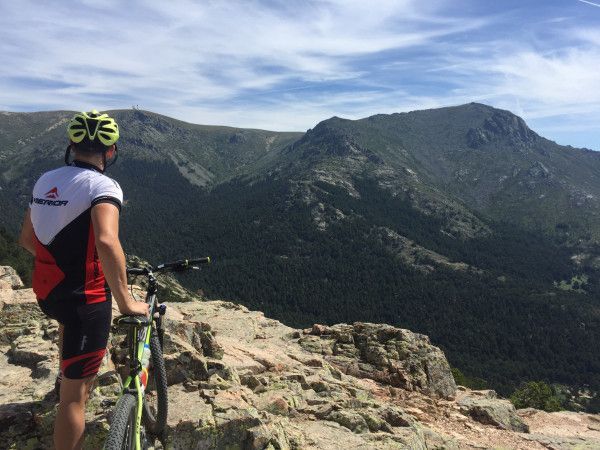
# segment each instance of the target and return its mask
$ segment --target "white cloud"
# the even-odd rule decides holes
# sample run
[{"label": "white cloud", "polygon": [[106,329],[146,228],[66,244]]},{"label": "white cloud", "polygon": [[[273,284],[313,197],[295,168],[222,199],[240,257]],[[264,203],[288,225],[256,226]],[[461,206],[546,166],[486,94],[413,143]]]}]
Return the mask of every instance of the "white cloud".
[{"label": "white cloud", "polygon": [[[411,0],[368,3],[362,2],[327,2],[321,1],[294,3],[282,10],[254,2],[154,2],[148,9],[141,4],[121,2],[121,9],[112,3],[103,10],[92,1],[93,10],[60,3],[42,5],[38,2],[5,3],[0,36],[7,43],[2,50],[6,62],[0,69],[0,76],[21,76],[40,77],[81,84],[83,88],[61,92],[74,100],[83,92],[120,92],[135,93],[137,89],[155,88],[157,101],[171,102],[161,95],[162,87],[174,88],[185,101],[186,97],[210,99],[231,97],[245,89],[267,89],[291,78],[314,82],[355,78],[358,74],[347,58],[422,44],[435,38],[475,26],[472,21],[444,20],[442,24],[426,29],[419,25],[429,22],[427,18],[417,19],[418,5]],[[107,68],[129,73],[130,77],[108,79],[102,73]]]},{"label": "white cloud", "polygon": [[[195,2],[191,1],[155,2],[129,1],[42,2],[38,1],[0,2],[0,109],[47,109],[120,108],[138,104],[144,108],[196,122],[277,129],[305,129],[332,114],[354,118],[373,114],[480,101],[520,112],[531,121],[556,116],[592,115],[600,119],[600,78],[600,34],[594,26],[579,23],[572,5],[539,17],[524,32],[509,11],[486,15],[472,11],[478,2],[395,0],[374,1],[340,0]],[[555,26],[552,40],[542,33]],[[587,121],[588,129],[594,131],[594,121]]]},{"label": "white cloud", "polygon": [[498,59],[489,69],[504,76],[504,82],[499,83],[496,89],[503,94],[517,96],[521,98],[554,105],[595,105],[600,106],[600,70],[600,49],[587,51],[575,49],[570,49],[563,54],[553,55],[546,55],[531,51],[521,52]]}]

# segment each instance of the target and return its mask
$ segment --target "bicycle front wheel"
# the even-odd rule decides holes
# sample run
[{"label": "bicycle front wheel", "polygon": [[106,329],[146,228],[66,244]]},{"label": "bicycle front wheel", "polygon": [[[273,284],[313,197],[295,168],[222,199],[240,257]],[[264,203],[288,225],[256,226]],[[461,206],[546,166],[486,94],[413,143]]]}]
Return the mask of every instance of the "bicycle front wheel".
[{"label": "bicycle front wheel", "polygon": [[144,423],[148,432],[155,436],[160,436],[166,426],[168,410],[167,383],[166,371],[160,343],[155,329],[153,329],[150,339],[151,361],[151,365],[149,369],[148,382],[145,392],[143,407],[143,417]]},{"label": "bicycle front wheel", "polygon": [[104,449],[107,450],[127,450],[136,448],[136,429],[139,425],[136,418],[137,400],[133,394],[125,393],[118,401],[115,407],[106,443]]}]

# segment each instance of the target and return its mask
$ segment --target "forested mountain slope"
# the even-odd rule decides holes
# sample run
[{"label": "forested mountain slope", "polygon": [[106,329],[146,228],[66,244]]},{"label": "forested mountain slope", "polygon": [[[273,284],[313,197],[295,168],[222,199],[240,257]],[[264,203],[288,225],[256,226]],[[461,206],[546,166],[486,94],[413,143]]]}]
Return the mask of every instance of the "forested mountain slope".
[{"label": "forested mountain slope", "polygon": [[[356,121],[331,118],[302,134],[191,125],[142,110],[114,112],[122,130],[119,161],[110,171],[126,191],[122,231],[126,250],[153,261],[190,255],[211,254],[215,266],[184,282],[210,295],[236,300],[298,327],[317,322],[363,321],[384,322],[426,333],[447,352],[450,362],[469,375],[481,377],[505,393],[523,380],[540,379],[574,385],[592,385],[600,379],[600,355],[595,349],[600,337],[599,229],[600,157],[596,152],[559,146],[537,135],[513,114],[476,103],[463,106],[372,117]],[[0,114],[0,208],[6,212],[2,224],[16,232],[34,180],[42,171],[60,164],[65,145],[64,122],[71,113]]]}]

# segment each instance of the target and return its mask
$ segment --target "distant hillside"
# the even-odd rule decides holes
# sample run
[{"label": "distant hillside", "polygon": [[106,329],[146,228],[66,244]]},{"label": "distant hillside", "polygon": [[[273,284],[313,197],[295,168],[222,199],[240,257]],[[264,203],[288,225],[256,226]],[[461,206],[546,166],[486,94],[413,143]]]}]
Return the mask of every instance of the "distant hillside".
[{"label": "distant hillside", "polygon": [[[383,321],[427,334],[446,351],[450,362],[468,375],[483,378],[506,394],[522,380],[544,380],[574,385],[598,385],[600,378],[600,355],[593,350],[600,340],[600,227],[599,223],[600,153],[557,145],[537,135],[516,115],[480,104],[371,117],[356,121],[330,118],[303,134],[192,125],[140,110],[114,112],[122,129],[119,161],[109,172],[125,189],[122,233],[127,250],[153,261],[190,255],[211,254],[215,266],[183,282],[212,296],[230,298],[296,326],[322,322]],[[42,171],[61,164],[65,143],[64,125],[71,112],[20,114],[0,113],[0,207],[6,214],[2,224],[16,231],[29,197],[32,184]]]},{"label": "distant hillside", "polygon": [[26,285],[30,285],[31,281],[31,272],[33,261],[31,255],[18,245],[16,241],[16,237],[12,235],[0,226],[0,265],[13,267]]}]

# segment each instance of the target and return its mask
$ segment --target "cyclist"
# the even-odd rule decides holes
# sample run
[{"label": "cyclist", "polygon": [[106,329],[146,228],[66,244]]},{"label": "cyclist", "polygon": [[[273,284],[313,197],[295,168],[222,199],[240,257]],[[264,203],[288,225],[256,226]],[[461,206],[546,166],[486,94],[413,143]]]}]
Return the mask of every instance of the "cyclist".
[{"label": "cyclist", "polygon": [[[60,385],[60,399],[54,429],[54,443],[57,450],[81,448],[85,425],[85,404],[94,379],[105,354],[110,329],[113,295],[121,313],[132,315],[148,314],[148,304],[135,301],[128,295],[125,259],[118,235],[122,192],[117,182],[103,174],[106,168],[116,160],[119,129],[113,118],[95,111],[76,114],[68,125],[69,144],[65,157],[66,166],[45,173],[37,180],[21,232],[20,244],[35,256],[33,286],[40,307],[44,313],[60,323],[60,335],[59,340],[62,381]],[[75,155],[70,162],[71,151]]]}]

